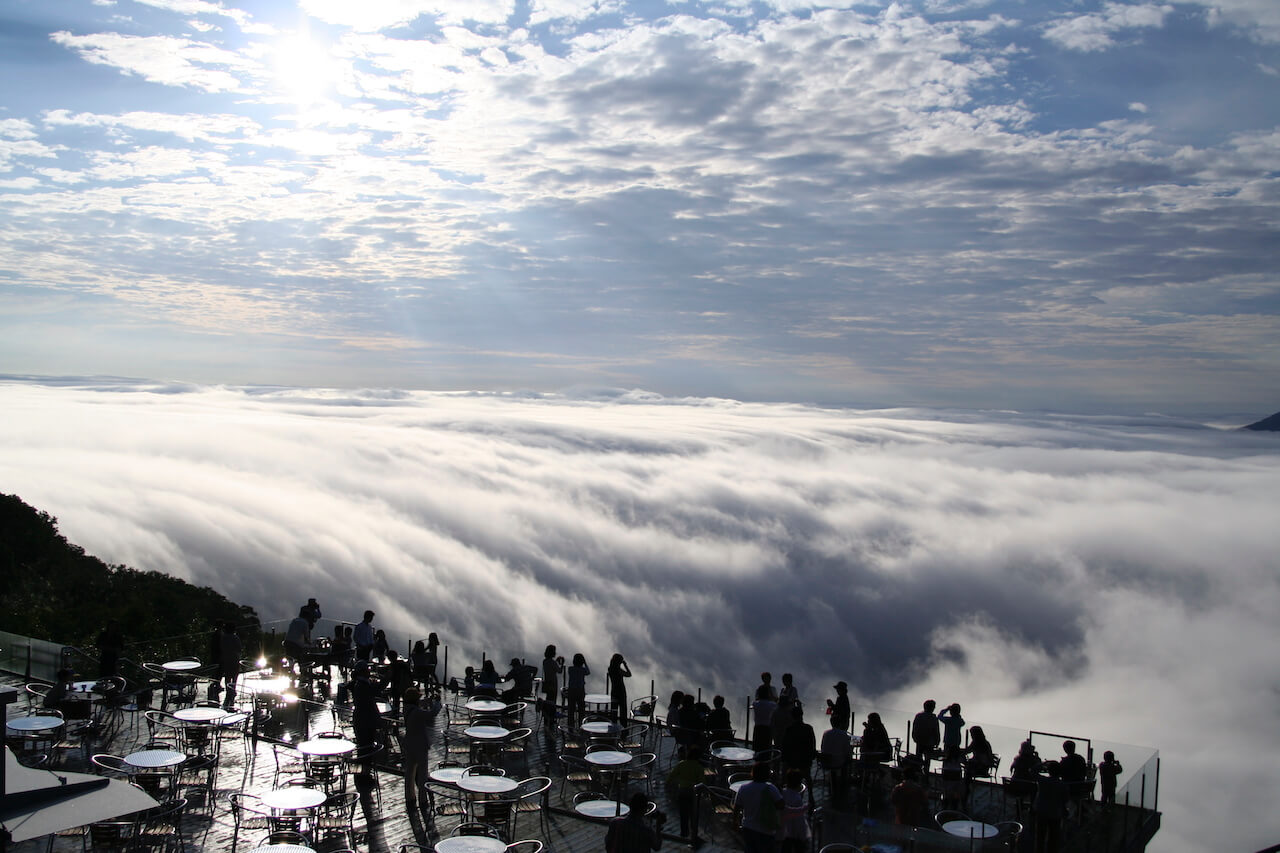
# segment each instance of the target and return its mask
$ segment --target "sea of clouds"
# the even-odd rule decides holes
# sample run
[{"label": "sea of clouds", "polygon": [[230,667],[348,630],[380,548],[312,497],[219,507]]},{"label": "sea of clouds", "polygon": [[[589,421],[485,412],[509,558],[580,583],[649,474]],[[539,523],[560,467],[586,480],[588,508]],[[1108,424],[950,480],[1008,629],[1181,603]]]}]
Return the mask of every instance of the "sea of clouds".
[{"label": "sea of clouds", "polygon": [[[916,709],[923,697],[962,702],[969,722],[1076,734],[1160,750],[1160,851],[1253,850],[1280,840],[1274,805],[1280,782],[1279,548],[1280,438],[1152,416],[1126,418],[910,409],[846,410],[606,391],[553,396],[211,387],[125,382],[11,379],[0,384],[0,488],[55,516],[68,539],[109,562],[172,573],[254,606],[265,621],[288,619],[309,595],[321,599],[326,616],[356,620],[369,607],[397,646],[436,630],[458,659],[521,654],[537,660],[545,643],[586,654],[598,677],[614,650],[625,653],[635,674],[633,695],[682,687],[723,693],[740,706],[764,669],[794,672],[812,707],[839,678],[850,682],[857,712],[883,709],[892,734],[902,734],[902,718],[888,709]],[[1130,765],[1151,753],[1127,750]]]}]

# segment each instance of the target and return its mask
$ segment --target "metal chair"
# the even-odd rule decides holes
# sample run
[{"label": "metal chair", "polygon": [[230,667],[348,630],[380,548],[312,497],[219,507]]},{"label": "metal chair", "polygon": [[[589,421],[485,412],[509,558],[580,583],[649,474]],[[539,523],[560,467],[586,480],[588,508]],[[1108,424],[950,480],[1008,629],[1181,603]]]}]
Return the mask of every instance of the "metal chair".
[{"label": "metal chair", "polygon": [[321,807],[316,817],[315,822],[317,841],[334,834],[340,834],[348,845],[355,846],[354,818],[359,796],[356,792],[343,792],[331,795]]},{"label": "metal chair", "polygon": [[234,823],[232,843],[232,853],[234,853],[238,844],[238,837],[241,830],[269,830],[271,816],[270,812],[260,801],[256,796],[239,792],[233,792],[229,798],[229,805]]},{"label": "metal chair", "polygon": [[524,814],[537,814],[543,836],[549,836],[548,815],[549,807],[549,789],[554,782],[549,776],[534,776],[519,782],[514,794],[516,803],[512,834],[517,834],[519,818]]},{"label": "metal chair", "polygon": [[134,835],[132,849],[137,850],[159,850],[168,851],[176,840],[180,850],[185,851],[185,838],[181,830],[182,815],[187,805],[186,798],[178,798],[142,813],[137,820],[137,829]]}]

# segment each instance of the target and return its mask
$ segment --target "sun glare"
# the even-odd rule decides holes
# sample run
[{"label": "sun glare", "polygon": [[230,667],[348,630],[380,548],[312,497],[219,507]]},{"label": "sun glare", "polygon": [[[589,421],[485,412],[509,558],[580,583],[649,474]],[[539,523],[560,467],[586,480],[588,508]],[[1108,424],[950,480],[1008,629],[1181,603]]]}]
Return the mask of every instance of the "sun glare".
[{"label": "sun glare", "polygon": [[274,58],[274,71],[276,80],[285,96],[296,105],[307,106],[321,101],[332,95],[340,78],[340,70],[338,60],[328,49],[306,37],[295,36],[282,40],[276,47]]}]

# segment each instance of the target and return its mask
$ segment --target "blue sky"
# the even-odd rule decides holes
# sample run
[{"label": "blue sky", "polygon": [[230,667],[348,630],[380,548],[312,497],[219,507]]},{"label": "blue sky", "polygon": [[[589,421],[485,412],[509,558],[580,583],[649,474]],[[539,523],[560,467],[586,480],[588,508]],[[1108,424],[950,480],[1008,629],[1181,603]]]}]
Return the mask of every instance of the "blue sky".
[{"label": "blue sky", "polygon": [[943,2],[821,5],[803,2],[628,3],[605,0],[388,0],[229,4],[192,0],[44,3],[7,0],[0,9],[0,363],[5,373],[126,375],[207,382],[498,390],[615,387],[744,399],[1257,415],[1273,412],[1279,399],[1280,5],[1264,0],[1204,4]]}]

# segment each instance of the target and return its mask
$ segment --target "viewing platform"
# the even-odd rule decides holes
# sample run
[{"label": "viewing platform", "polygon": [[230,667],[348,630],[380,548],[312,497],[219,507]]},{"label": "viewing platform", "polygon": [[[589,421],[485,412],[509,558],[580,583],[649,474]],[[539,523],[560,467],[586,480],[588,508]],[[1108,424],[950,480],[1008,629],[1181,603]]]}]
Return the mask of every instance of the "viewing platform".
[{"label": "viewing platform", "polygon": [[[663,726],[664,707],[652,695],[632,699],[627,724],[614,726],[599,714],[592,725],[567,727],[562,707],[552,726],[531,696],[484,703],[444,690],[429,752],[431,780],[420,789],[404,784],[403,720],[385,704],[377,749],[358,747],[342,669],[327,662],[298,668],[247,661],[231,702],[211,691],[210,669],[175,659],[141,665],[122,661],[124,688],[115,692],[84,678],[87,719],[44,720],[40,690],[12,673],[0,679],[16,698],[7,708],[6,742],[25,765],[55,770],[130,779],[161,801],[186,801],[183,808],[154,823],[126,817],[110,822],[129,840],[111,842],[101,827],[66,825],[55,835],[15,841],[7,849],[23,853],[118,849],[255,851],[271,840],[290,842],[289,853],[337,851],[472,853],[518,853],[600,853],[609,820],[641,793],[648,811],[665,813],[663,849],[697,849],[717,853],[743,849],[730,789],[757,759],[769,763],[780,786],[778,750],[754,751],[743,738],[720,738],[707,746],[692,831],[681,838],[676,804],[665,783],[686,733]],[[920,827],[895,826],[888,795],[912,763],[905,747],[912,712],[876,709],[894,736],[893,754],[878,760],[854,758],[846,786],[817,759],[810,765],[812,851],[843,844],[886,852],[1034,850],[1034,789],[1003,781],[1018,744],[1029,738],[1046,757],[1056,756],[1066,735],[982,725],[1000,760],[990,773],[959,788],[942,777],[938,760],[929,761],[922,782],[929,800],[929,819]],[[1141,852],[1159,827],[1158,797],[1159,757],[1153,750],[1076,738],[1091,765],[1105,749],[1114,751],[1125,766],[1115,805],[1102,805],[1092,784],[1072,797],[1060,851]],[[467,824],[488,824],[497,838],[467,836],[468,842],[449,842]],[[805,716],[820,742],[828,718],[810,712]],[[960,794],[959,815],[941,815],[945,797]],[[855,730],[864,713],[856,707]]]}]

